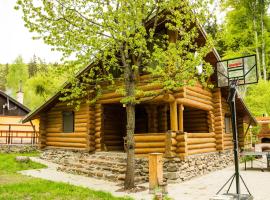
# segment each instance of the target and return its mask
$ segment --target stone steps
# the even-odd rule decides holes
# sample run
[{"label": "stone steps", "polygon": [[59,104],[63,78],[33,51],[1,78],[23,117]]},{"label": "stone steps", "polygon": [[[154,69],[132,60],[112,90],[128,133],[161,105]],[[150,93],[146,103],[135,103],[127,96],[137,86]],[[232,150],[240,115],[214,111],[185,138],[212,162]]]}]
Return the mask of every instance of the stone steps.
[{"label": "stone steps", "polygon": [[[126,153],[112,152],[97,152],[93,154],[79,153],[80,152],[61,151],[55,152],[45,152],[43,155],[44,159],[48,158],[55,163],[59,164],[58,171],[64,171],[69,173],[83,175],[100,179],[103,179],[115,182],[123,182],[125,178],[126,166]],[[143,167],[142,161],[140,159],[136,159],[135,182],[140,183],[147,181],[147,171],[148,167]]]},{"label": "stone steps", "polygon": [[[63,163],[62,164],[58,169],[60,171],[65,171],[71,173],[84,175],[101,179],[105,179],[111,181],[123,181],[125,177],[126,167],[126,156],[124,153],[106,152],[98,152],[94,154],[90,154],[87,156],[79,157],[81,158],[71,159],[65,158]],[[134,172],[137,174],[140,172]],[[137,180],[140,181],[140,179]]]}]

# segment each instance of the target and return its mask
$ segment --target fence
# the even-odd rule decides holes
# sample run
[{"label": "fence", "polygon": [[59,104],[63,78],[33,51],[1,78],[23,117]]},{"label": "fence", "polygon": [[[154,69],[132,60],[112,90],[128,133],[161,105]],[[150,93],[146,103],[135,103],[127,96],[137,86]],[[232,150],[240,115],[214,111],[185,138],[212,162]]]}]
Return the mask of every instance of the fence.
[{"label": "fence", "polygon": [[6,144],[10,145],[15,144],[37,144],[38,142],[38,133],[39,132],[35,131],[35,127],[30,125],[16,124],[0,124],[0,144]]}]

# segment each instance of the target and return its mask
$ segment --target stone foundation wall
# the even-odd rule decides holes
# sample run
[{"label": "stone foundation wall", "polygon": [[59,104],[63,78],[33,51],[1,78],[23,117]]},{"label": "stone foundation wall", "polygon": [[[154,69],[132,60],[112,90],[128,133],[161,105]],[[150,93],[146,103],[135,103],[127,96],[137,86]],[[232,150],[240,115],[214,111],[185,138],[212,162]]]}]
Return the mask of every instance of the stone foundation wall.
[{"label": "stone foundation wall", "polygon": [[[218,170],[225,168],[233,164],[233,153],[230,149],[229,151],[208,153],[200,154],[189,156],[184,160],[177,158],[170,158],[172,159],[164,158],[163,161],[163,171],[164,179],[168,182],[174,182],[185,181],[197,176],[199,176]],[[148,177],[148,159],[141,159],[141,161],[136,164],[140,164],[136,167],[139,169],[141,176]]]},{"label": "stone foundation wall", "polygon": [[[77,174],[81,174],[98,178],[114,181],[123,181],[125,172],[126,154],[114,152],[99,152],[90,154],[82,151],[58,150],[53,149],[49,150],[45,150],[41,155],[41,158],[48,160],[61,165],[58,170],[64,171]],[[199,154],[190,156],[183,160],[179,158],[164,158],[163,161],[164,179],[168,182],[174,182],[185,181],[197,176],[203,175],[208,173],[214,171],[224,168],[233,164],[233,154],[231,150],[230,151]],[[136,158],[135,161],[136,165],[135,170],[136,178],[136,182],[148,182],[148,158]]]},{"label": "stone foundation wall", "polygon": [[38,146],[36,145],[10,145],[0,144],[0,153],[26,153],[38,150]]}]

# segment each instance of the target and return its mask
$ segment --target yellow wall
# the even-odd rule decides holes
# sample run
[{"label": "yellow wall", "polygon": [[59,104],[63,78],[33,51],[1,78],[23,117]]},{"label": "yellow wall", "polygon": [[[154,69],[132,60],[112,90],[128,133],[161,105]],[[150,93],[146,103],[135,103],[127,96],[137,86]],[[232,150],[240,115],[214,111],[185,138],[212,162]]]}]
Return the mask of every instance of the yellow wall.
[{"label": "yellow wall", "polygon": [[[1,116],[0,119],[0,131],[7,130],[9,130],[9,123],[11,126],[11,130],[20,131],[33,131],[33,129],[30,122],[29,122],[22,124],[21,120],[22,120],[24,116]],[[38,131],[39,129],[39,120],[33,120],[32,122],[35,127],[35,130]]]}]

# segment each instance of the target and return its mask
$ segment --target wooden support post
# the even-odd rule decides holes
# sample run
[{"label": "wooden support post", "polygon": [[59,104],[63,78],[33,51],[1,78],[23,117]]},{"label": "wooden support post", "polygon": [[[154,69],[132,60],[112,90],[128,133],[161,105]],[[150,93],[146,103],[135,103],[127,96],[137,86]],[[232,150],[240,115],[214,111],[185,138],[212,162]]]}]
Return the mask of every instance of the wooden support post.
[{"label": "wooden support post", "polygon": [[171,130],[173,131],[177,131],[178,129],[178,124],[177,120],[178,122],[177,118],[178,120],[177,115],[177,102],[175,101],[173,102],[171,102],[170,105],[170,116]]},{"label": "wooden support post", "polygon": [[179,104],[181,105],[178,105],[178,108],[179,112],[178,110],[179,115],[178,117],[179,123],[178,121],[179,125],[179,131],[182,131],[183,133],[184,129],[184,115],[183,114],[184,108],[183,104]]},{"label": "wooden support post", "polygon": [[149,155],[149,189],[150,193],[153,193],[155,189],[163,184],[163,168],[162,153],[152,153],[150,154]]}]

